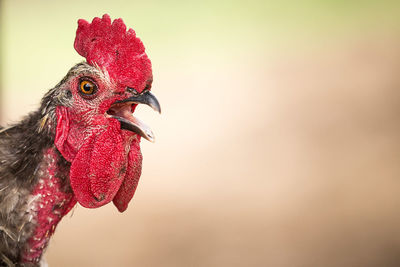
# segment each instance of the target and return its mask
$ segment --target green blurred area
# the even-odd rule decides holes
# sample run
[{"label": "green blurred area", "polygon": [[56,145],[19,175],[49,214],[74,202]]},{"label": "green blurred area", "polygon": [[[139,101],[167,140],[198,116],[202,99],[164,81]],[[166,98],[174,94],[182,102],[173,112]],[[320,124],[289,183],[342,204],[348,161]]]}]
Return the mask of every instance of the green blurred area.
[{"label": "green blurred area", "polygon": [[[24,49],[29,49],[30,40],[40,41],[43,46],[50,44],[49,52],[56,51],[67,46],[71,47],[70,40],[74,33],[75,24],[71,23],[71,19],[90,18],[108,13],[113,17],[123,17],[126,23],[133,26],[148,45],[177,46],[183,49],[188,49],[188,43],[211,49],[217,43],[226,47],[241,47],[246,44],[262,46],[266,43],[272,43],[305,38],[323,37],[340,34],[340,32],[354,32],[367,31],[373,28],[392,27],[400,24],[398,17],[400,6],[399,1],[336,1],[332,0],[328,1],[307,0],[297,1],[262,1],[258,0],[240,1],[115,1],[111,3],[107,1],[53,1],[3,0],[3,9],[2,14],[4,25],[5,44],[7,51],[13,53],[11,44],[19,43]],[[157,49],[149,49],[154,53]],[[53,41],[49,41],[49,35]]]},{"label": "green blurred area", "polygon": [[[267,47],[273,47],[292,42],[307,42],[322,38],[333,38],[341,34],[365,32],[374,29],[397,27],[400,23],[398,16],[400,9],[400,1],[375,1],[371,0],[359,1],[326,1],[309,0],[295,1],[268,1],[264,0],[232,1],[115,1],[55,1],[3,0],[2,14],[5,56],[1,58],[7,66],[13,67],[14,56],[28,62],[27,66],[32,67],[33,62],[49,55],[58,55],[60,62],[75,56],[71,43],[74,33],[76,24],[72,22],[80,18],[88,19],[108,13],[113,17],[122,17],[128,25],[132,25],[146,44],[150,53],[162,53],[171,48],[188,49],[206,49],[211,53],[223,53],[247,48],[259,51]],[[69,54],[59,53],[60,49],[72,52]],[[29,69],[20,69],[24,72]],[[46,48],[42,52],[41,47]]]},{"label": "green blurred area", "polygon": [[[318,33],[323,35],[332,30],[338,29],[348,31],[366,30],[375,27],[399,25],[398,15],[400,10],[399,1],[313,1],[309,0],[295,1],[261,1],[257,0],[241,1],[114,1],[111,5],[110,1],[53,1],[3,0],[3,13],[6,38],[9,30],[18,35],[18,42],[27,42],[33,38],[45,41],[46,33],[50,32],[55,39],[53,45],[68,44],[70,36],[66,33],[71,32],[74,27],[70,26],[66,32],[62,22],[72,18],[91,18],[108,12],[112,17],[123,17],[127,24],[139,29],[143,39],[160,41],[173,40],[174,45],[181,39],[184,43],[187,39],[211,44],[215,41],[222,42],[231,46],[240,45],[250,37],[249,42],[273,40],[281,35],[296,34]],[[14,29],[19,30],[17,34]]]}]

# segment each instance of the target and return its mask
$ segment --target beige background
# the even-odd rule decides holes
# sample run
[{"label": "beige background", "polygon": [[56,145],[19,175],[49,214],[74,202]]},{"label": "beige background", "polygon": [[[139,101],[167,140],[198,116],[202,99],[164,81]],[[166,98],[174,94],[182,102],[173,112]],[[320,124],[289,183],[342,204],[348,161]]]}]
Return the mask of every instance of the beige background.
[{"label": "beige background", "polygon": [[139,117],[151,125],[157,137],[156,143],[141,142],[144,159],[143,174],[135,197],[128,210],[120,215],[112,205],[89,211],[79,206],[61,222],[46,254],[50,266],[387,266],[400,266],[400,120],[400,74],[400,5],[395,1],[143,1],[53,1],[3,0],[1,8],[2,50],[1,60],[2,76],[1,124],[16,121],[35,108],[46,91],[58,83],[70,67],[83,59],[72,49],[77,18],[88,19],[108,13],[114,18],[122,17],[129,27],[133,27],[144,42],[153,65],[155,79],[153,89],[162,104],[163,112],[160,116],[145,107],[138,110]]}]

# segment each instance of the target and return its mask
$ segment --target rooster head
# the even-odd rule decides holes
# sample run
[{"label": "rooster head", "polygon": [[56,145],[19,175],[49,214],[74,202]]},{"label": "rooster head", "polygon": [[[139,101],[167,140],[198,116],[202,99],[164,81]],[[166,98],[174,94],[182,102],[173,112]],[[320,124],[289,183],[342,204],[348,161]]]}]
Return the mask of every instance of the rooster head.
[{"label": "rooster head", "polygon": [[112,22],[107,14],[100,18],[94,18],[91,23],[84,20],[79,20],[74,47],[79,54],[86,58],[86,62],[80,63],[73,67],[57,88],[57,96],[60,103],[56,106],[55,111],[57,123],[54,143],[63,157],[71,163],[70,174],[70,184],[77,200],[83,207],[94,208],[99,207],[112,201],[121,213],[127,208],[129,202],[133,196],[141,173],[142,158],[139,145],[141,137],[154,142],[154,135],[148,127],[133,115],[137,104],[145,104],[160,112],[160,106],[154,95],[150,93],[152,82],[151,62],[145,53],[145,48],[132,29],[127,30],[121,18]]}]

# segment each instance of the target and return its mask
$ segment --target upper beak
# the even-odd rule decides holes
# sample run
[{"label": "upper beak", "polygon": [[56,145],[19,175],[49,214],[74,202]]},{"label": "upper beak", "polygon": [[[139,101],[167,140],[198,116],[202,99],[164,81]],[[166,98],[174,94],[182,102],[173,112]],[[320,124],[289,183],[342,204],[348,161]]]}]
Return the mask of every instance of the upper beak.
[{"label": "upper beak", "polygon": [[117,101],[114,103],[124,103],[129,102],[139,104],[144,104],[150,106],[154,110],[160,113],[161,113],[161,107],[156,97],[149,91],[145,91],[140,94],[136,95],[133,96],[123,100]]}]

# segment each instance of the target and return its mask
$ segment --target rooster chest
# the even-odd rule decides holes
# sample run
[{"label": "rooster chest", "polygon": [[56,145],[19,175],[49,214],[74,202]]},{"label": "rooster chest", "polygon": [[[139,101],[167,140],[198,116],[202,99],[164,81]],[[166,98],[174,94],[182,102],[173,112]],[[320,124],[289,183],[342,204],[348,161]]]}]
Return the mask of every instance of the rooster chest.
[{"label": "rooster chest", "polygon": [[27,204],[27,210],[36,226],[33,231],[32,235],[27,242],[22,259],[25,262],[38,263],[41,259],[42,254],[46,247],[59,222],[73,207],[76,203],[73,193],[65,188],[65,181],[59,177],[67,174],[60,173],[60,169],[58,163],[58,155],[53,148],[46,151],[44,155],[44,159],[38,170],[38,181],[31,194]]}]

